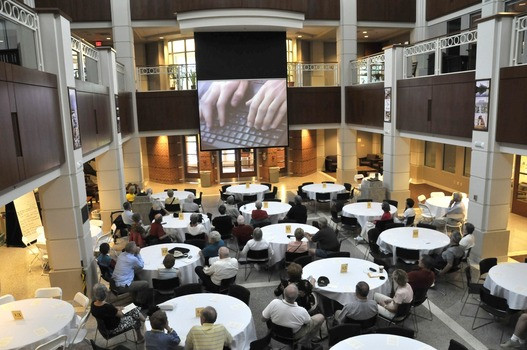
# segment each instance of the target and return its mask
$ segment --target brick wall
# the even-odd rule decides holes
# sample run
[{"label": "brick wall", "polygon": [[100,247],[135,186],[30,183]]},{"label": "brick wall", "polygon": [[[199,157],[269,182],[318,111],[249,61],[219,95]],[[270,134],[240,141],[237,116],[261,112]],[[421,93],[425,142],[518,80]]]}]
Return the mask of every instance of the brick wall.
[{"label": "brick wall", "polygon": [[290,156],[289,163],[290,167],[289,171],[294,176],[305,176],[316,172],[316,130],[302,130],[298,131],[290,131],[289,138],[289,144]]},{"label": "brick wall", "polygon": [[168,184],[178,183],[182,182],[183,176],[183,170],[180,166],[182,162],[182,157],[181,136],[160,136],[158,137],[147,137],[146,139],[149,173],[149,177],[151,181]]}]

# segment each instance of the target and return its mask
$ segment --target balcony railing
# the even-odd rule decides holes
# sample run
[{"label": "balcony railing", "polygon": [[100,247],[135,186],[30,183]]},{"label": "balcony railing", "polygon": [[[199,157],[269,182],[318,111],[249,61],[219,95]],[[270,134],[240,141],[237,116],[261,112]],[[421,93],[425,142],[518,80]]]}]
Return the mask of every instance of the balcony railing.
[{"label": "balcony railing", "polygon": [[355,61],[350,62],[351,66],[352,84],[366,84],[371,83],[380,82],[384,81],[384,77],[385,57],[384,53],[381,53],[365,57]]},{"label": "balcony railing", "polygon": [[[137,67],[136,75],[137,91],[183,90],[196,89],[196,74],[195,65],[166,65],[163,66]],[[288,86],[335,86],[339,85],[339,67],[338,63],[287,63]]]},{"label": "balcony railing", "polygon": [[512,65],[527,64],[527,15],[523,15],[525,16],[516,17],[514,21],[513,30],[512,41],[513,52],[511,56],[512,60]]},{"label": "balcony railing", "polygon": [[98,84],[99,82],[98,67],[99,53],[94,46],[77,37],[71,36],[71,45],[73,60],[75,79],[92,82]]},{"label": "balcony railing", "polygon": [[476,60],[477,30],[470,30],[453,35],[422,42],[416,44],[405,48],[403,54],[403,77],[408,78],[431,75],[438,75],[448,73],[471,70],[475,70]]}]

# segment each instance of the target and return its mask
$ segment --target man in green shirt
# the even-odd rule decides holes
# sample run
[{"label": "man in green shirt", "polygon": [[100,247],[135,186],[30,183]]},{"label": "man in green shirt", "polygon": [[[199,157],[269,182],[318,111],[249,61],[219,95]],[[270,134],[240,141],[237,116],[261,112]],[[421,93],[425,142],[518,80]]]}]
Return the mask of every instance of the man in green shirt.
[{"label": "man in green shirt", "polygon": [[214,324],[217,318],[217,311],[212,307],[207,305],[201,312],[200,319],[201,325],[192,327],[189,332],[186,338],[185,345],[185,350],[222,350],[226,346],[230,346],[233,340],[230,334],[222,324]]}]

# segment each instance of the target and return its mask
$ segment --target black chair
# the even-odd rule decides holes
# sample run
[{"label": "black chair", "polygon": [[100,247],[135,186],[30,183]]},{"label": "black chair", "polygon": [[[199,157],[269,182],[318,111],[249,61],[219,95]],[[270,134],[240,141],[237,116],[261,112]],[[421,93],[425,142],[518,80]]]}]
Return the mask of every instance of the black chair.
[{"label": "black chair", "polygon": [[227,294],[230,286],[234,285],[236,281],[237,276],[236,275],[230,278],[222,279],[219,288],[219,293],[222,294]]},{"label": "black chair", "polygon": [[282,326],[274,324],[271,320],[267,320],[267,326],[270,331],[271,338],[279,342],[287,345],[292,347],[292,349],[295,349],[296,343],[298,340],[294,338],[294,333],[292,328]]},{"label": "black chair", "polygon": [[269,345],[271,341],[272,332],[268,332],[268,334],[264,337],[260,339],[258,339],[250,343],[250,349],[248,350],[264,350],[269,349]]},{"label": "black chair", "polygon": [[313,220],[312,222],[312,226],[317,227],[315,228],[320,229],[320,226],[318,221],[317,220]]},{"label": "black chair", "polygon": [[304,267],[308,264],[312,262],[313,260],[311,256],[308,255],[306,256],[299,257],[294,260],[294,262]]},{"label": "black chair", "polygon": [[273,198],[267,199],[264,198],[265,201],[270,202],[281,202],[281,199],[277,198]]},{"label": "black chair", "polygon": [[349,192],[345,192],[343,193],[338,193],[336,197],[336,201],[339,202],[348,202],[350,200],[351,196]]},{"label": "black chair", "polygon": [[371,199],[357,199],[357,203],[366,202],[373,202],[373,200]]},{"label": "black chair", "polygon": [[306,182],[302,183],[303,184],[299,187],[307,186],[306,185],[314,184],[314,182]]},{"label": "black chair", "polygon": [[268,193],[264,193],[264,197],[263,199],[264,201],[268,201],[271,200],[276,199],[276,194],[272,192],[266,192]]},{"label": "black chair", "polygon": [[343,184],[347,192],[350,192],[351,195],[351,191],[353,187],[351,183],[345,183]]},{"label": "black chair", "polygon": [[339,218],[341,219],[341,223],[340,230],[346,232],[350,232],[353,236],[357,235],[360,231],[361,227],[356,217],[352,217],[342,216]]},{"label": "black chair", "polygon": [[349,252],[342,252],[338,251],[340,252],[335,252],[329,253],[327,254],[327,258],[333,258],[340,257],[349,258],[351,257],[351,253]]},{"label": "black chair", "polygon": [[[170,279],[160,279],[154,278],[152,279],[153,291],[153,305],[156,305],[172,298],[175,297],[174,292],[175,288],[176,288],[180,285],[180,281],[178,277],[175,277]],[[161,300],[157,299],[157,296],[161,296]]]},{"label": "black chair", "polygon": [[431,311],[429,299],[427,297],[428,288],[417,288],[413,290],[414,294],[412,302],[414,321],[414,323],[416,334],[418,331],[417,314],[415,310],[417,307],[421,305],[426,301],[428,302],[428,309],[430,314],[430,318],[422,317],[424,316],[419,316],[431,321],[433,321],[433,315]]},{"label": "black chair", "polygon": [[203,239],[189,239],[184,241],[185,244],[193,245],[193,246],[197,247],[202,250],[206,245],[206,241]]},{"label": "black chair", "polygon": [[415,226],[417,227],[430,229],[435,230],[437,230],[437,227],[435,225],[422,223],[419,223]]},{"label": "black chair", "polygon": [[407,217],[406,225],[407,227],[412,226],[413,226],[413,225],[415,221],[415,217],[417,216],[413,215],[415,216],[411,216]]},{"label": "black chair", "polygon": [[179,212],[181,211],[181,207],[179,203],[175,204],[165,204],[165,209],[170,212],[174,213],[175,212]]},{"label": "black chair", "polygon": [[[464,308],[467,303],[471,305],[479,305],[476,303],[468,303],[468,299],[470,295],[479,295],[481,287],[483,289],[483,285],[477,283],[473,283],[472,280],[471,271],[471,267],[467,265],[464,270],[467,282],[467,289],[465,290],[461,300],[463,300],[464,299],[462,308],[460,311],[460,315],[465,316],[471,317],[474,315],[468,315],[462,314]],[[466,296],[465,298],[465,294],[466,292]]]},{"label": "black chair", "polygon": [[384,200],[384,201],[397,208],[398,206],[398,201],[387,199]]},{"label": "black chair", "polygon": [[287,265],[290,263],[294,262],[297,258],[302,257],[308,256],[308,251],[300,253],[292,252],[286,252],[285,255],[285,264]]},{"label": "black chair", "polygon": [[203,192],[200,192],[200,193],[199,197],[196,198],[192,201],[196,204],[201,207],[202,205],[202,200]]},{"label": "black chair", "polygon": [[105,266],[103,266],[98,263],[96,264],[98,265],[100,272],[100,276],[99,281],[100,283],[100,278],[104,279],[106,282],[110,282],[112,275],[109,268]]},{"label": "black chair", "polygon": [[194,194],[195,196],[196,194],[196,189],[184,189],[184,191],[190,192]]},{"label": "black chair", "polygon": [[405,227],[404,223],[398,223],[392,222],[390,223],[386,223],[384,226],[384,230],[392,229],[394,228]]},{"label": "black chair", "polygon": [[219,189],[221,201],[223,201],[225,203],[227,200],[231,195],[223,192],[220,190]]},{"label": "black chair", "polygon": [[396,335],[410,338],[414,338],[416,333],[412,330],[407,328],[401,327],[397,327],[394,326],[390,327],[378,328],[375,333],[384,334]]},{"label": "black chair", "polygon": [[395,325],[401,323],[404,325],[404,321],[410,316],[410,312],[412,307],[412,303],[403,303],[398,305],[397,310],[394,316],[391,318],[384,317],[383,315],[379,314],[379,317],[383,319],[388,322],[388,325],[394,324]]},{"label": "black chair", "polygon": [[[269,282],[271,277],[271,270],[269,264],[269,253],[268,249],[257,250],[253,250],[249,249],[247,253],[246,260],[240,260],[239,263],[245,265],[245,279],[246,281],[252,272],[253,266],[255,264],[262,265],[266,264],[269,271]],[[247,266],[250,265],[249,274],[247,274]]]},{"label": "black chair", "polygon": [[315,203],[315,213],[317,210],[317,203],[329,203],[331,199],[331,193],[321,193],[317,192],[315,195],[316,202]]},{"label": "black chair", "polygon": [[337,229],[341,222],[341,217],[339,216],[337,211],[333,210],[330,211],[331,215],[331,223],[332,221],[335,225],[335,229],[336,227]]},{"label": "black chair", "polygon": [[376,326],[378,316],[376,313],[376,315],[370,318],[371,319],[361,320],[355,320],[347,317],[345,318],[344,323],[349,324],[356,324],[360,326],[361,327],[361,331],[363,332],[375,326]]},{"label": "black chair", "polygon": [[243,195],[243,199],[242,197],[243,202],[250,203],[256,202],[257,200],[257,195],[255,194],[253,195]]},{"label": "black chair", "polygon": [[189,284],[181,285],[174,290],[174,293],[175,297],[178,297],[186,295],[202,293],[203,292],[203,288],[201,284],[197,283],[191,283]]},{"label": "black chair", "polygon": [[333,184],[336,182],[332,181],[323,181],[320,183]]},{"label": "black chair", "polygon": [[463,345],[455,340],[453,339],[450,340],[450,341],[448,350],[468,350],[468,348]]},{"label": "black chair", "polygon": [[328,342],[328,346],[331,347],[343,340],[351,337],[356,336],[361,334],[361,329],[360,325],[354,324],[342,324],[328,329],[328,334],[329,338]]},{"label": "black chair", "polygon": [[[175,192],[179,190],[176,189],[171,189],[173,191]],[[166,191],[170,190],[170,189],[164,189],[164,192],[168,192]]]},{"label": "black chair", "polygon": [[267,186],[272,193],[273,190],[273,185],[270,183],[266,183],[262,182],[261,184]]},{"label": "black chair", "polygon": [[136,334],[134,328],[133,329],[133,324],[123,329],[118,332],[110,332],[106,327],[104,321],[96,317],[95,317],[97,324],[97,329],[95,335],[94,341],[96,342],[98,332],[106,341],[106,344],[104,348],[108,348],[108,346],[109,340],[115,337],[124,333],[125,335],[125,339],[123,342],[128,340],[127,332],[134,329],[133,336],[134,334],[133,341],[134,342],[138,341],[137,340]]},{"label": "black chair", "polygon": [[397,247],[396,248],[396,255],[398,259],[407,264],[414,265],[416,264],[419,259],[419,250],[414,250]]},{"label": "black chair", "polygon": [[392,258],[392,254],[386,254],[382,253],[379,247],[376,242],[380,234],[379,230],[375,228],[373,228],[368,231],[368,248],[364,257],[365,259],[369,251],[369,253],[374,259],[378,259],[380,261],[384,261],[389,267],[389,263],[385,260],[388,258]]},{"label": "black chair", "polygon": [[[509,320],[509,318],[513,313],[508,306],[507,300],[503,298],[491,295],[489,290],[485,288],[481,288],[479,293],[480,297],[480,301],[476,312],[474,316],[472,326],[472,330],[480,328],[490,324],[494,322],[504,322],[505,320]],[[483,309],[488,314],[492,315],[492,318],[488,319],[489,318],[478,317],[479,309]],[[476,320],[477,318],[482,319],[489,321],[478,326],[475,326]],[[500,344],[503,336],[504,328],[503,326],[499,342]]]},{"label": "black chair", "polygon": [[[390,226],[395,224],[393,218],[392,219],[386,220],[380,220],[376,221],[375,226],[381,233]],[[399,223],[400,227],[405,226],[401,224],[400,224]]]},{"label": "black chair", "polygon": [[487,274],[491,268],[497,265],[497,258],[486,258],[479,261],[479,276],[478,281],[480,280],[484,280],[484,279],[483,275]]},{"label": "black chair", "polygon": [[228,287],[228,295],[236,298],[242,301],[248,306],[249,306],[250,296],[250,291],[246,288],[242,286],[234,284],[233,284]]},{"label": "black chair", "polygon": [[228,188],[232,185],[230,184],[225,184],[227,185],[222,185],[221,188],[221,192],[225,192],[227,188]]}]

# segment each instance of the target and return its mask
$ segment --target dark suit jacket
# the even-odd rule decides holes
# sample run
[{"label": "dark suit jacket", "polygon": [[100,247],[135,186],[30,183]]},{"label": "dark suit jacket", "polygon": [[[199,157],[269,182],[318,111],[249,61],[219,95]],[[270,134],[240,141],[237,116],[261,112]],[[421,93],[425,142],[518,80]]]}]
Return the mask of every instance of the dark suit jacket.
[{"label": "dark suit jacket", "polygon": [[216,216],[212,221],[212,225],[216,228],[214,229],[219,232],[222,237],[231,234],[231,232],[233,227],[232,220],[231,216],[227,215]]}]

